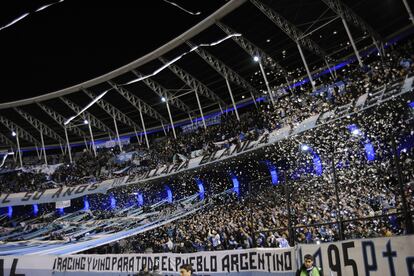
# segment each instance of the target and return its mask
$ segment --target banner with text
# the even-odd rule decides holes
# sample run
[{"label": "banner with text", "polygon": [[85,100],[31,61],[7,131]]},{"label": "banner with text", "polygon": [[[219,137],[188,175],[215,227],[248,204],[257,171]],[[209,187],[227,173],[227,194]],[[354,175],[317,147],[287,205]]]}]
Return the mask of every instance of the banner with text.
[{"label": "banner with text", "polygon": [[41,276],[56,275],[133,275],[145,269],[152,271],[155,270],[164,275],[179,275],[179,269],[181,265],[190,263],[197,275],[294,275],[296,268],[295,256],[293,247],[286,249],[257,249],[224,251],[202,252],[187,254],[174,254],[170,253],[150,254],[94,255],[73,255],[51,256],[12,256],[0,257],[0,275]]},{"label": "banner with text", "polygon": [[102,193],[106,193],[107,190],[127,184],[126,183],[127,177],[122,177],[114,179],[106,180],[102,182],[98,183],[86,184],[78,185],[73,187],[63,186],[59,188],[40,191],[31,192],[15,193],[11,194],[7,193],[0,193],[0,207],[37,204],[55,202],[61,202],[91,194]]},{"label": "banner with text", "polygon": [[325,275],[332,275],[336,276],[347,275],[353,276],[364,275],[378,276],[383,275],[388,275],[392,276],[401,275],[414,276],[414,236],[400,236],[389,238],[379,238],[355,240],[349,240],[340,242],[305,245],[299,246],[298,253],[298,268],[303,262],[303,257],[307,254],[313,255],[315,260],[316,265],[322,268]]}]

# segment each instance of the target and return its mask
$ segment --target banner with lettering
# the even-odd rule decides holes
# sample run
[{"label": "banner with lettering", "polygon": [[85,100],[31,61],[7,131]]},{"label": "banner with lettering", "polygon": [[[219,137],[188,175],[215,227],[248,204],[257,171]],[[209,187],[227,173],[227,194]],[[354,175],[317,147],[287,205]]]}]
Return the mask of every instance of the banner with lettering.
[{"label": "banner with lettering", "polygon": [[7,193],[0,193],[0,207],[37,204],[53,202],[61,202],[91,194],[102,193],[106,193],[107,190],[127,184],[126,183],[127,177],[122,177],[120,178],[106,180],[100,183],[84,184],[71,187],[63,186],[59,188],[51,189],[40,191],[21,193],[15,193],[11,194]]},{"label": "banner with lettering", "polygon": [[414,276],[414,235],[383,238],[363,239],[321,244],[301,245],[294,248],[258,249],[201,252],[186,254],[161,253],[157,254],[80,255],[66,255],[54,256],[50,255],[10,256],[0,256],[0,275],[30,276],[67,275],[135,275],[146,268],[151,271],[155,270],[163,275],[179,275],[179,266],[190,263],[197,275],[295,275],[296,270],[300,267],[306,254],[314,255],[316,265],[322,267],[324,275],[340,276],[345,275],[365,275],[378,276],[382,275],[399,276]]},{"label": "banner with lettering", "polygon": [[382,275],[399,276],[401,275],[414,276],[414,236],[410,236],[398,236],[390,238],[380,238],[353,240],[349,240],[340,242],[305,245],[301,245],[298,250],[298,268],[303,262],[303,257],[307,254],[313,255],[315,260],[316,265],[322,268],[325,275],[333,275],[337,276],[346,275],[352,276],[365,275],[378,276]]},{"label": "banner with lettering", "polygon": [[0,257],[0,275],[38,276],[59,275],[135,275],[140,271],[147,269],[150,271],[156,271],[163,275],[179,275],[179,269],[181,265],[190,263],[197,275],[290,275],[294,275],[296,268],[295,256],[293,247],[286,249],[260,249],[202,252],[187,254],[174,254],[170,253],[154,254],[131,254],[109,255],[73,255],[51,256],[12,256]]}]

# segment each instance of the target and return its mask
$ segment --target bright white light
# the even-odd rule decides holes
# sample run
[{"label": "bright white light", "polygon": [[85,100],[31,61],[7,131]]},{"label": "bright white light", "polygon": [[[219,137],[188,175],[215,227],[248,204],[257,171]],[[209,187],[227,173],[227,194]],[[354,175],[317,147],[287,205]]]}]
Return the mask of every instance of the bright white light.
[{"label": "bright white light", "polygon": [[354,129],[353,131],[352,129],[352,134],[356,136],[361,134],[360,130],[358,129]]},{"label": "bright white light", "polygon": [[162,102],[166,102],[166,98],[164,97],[162,97],[161,100]]},{"label": "bright white light", "polygon": [[321,242],[322,241],[318,240],[317,239],[316,244],[320,244]]},{"label": "bright white light", "polygon": [[12,136],[16,136],[17,135],[15,131],[12,131]]},{"label": "bright white light", "polygon": [[86,125],[89,124],[88,120],[85,119],[83,123]]},{"label": "bright white light", "polygon": [[310,149],[309,148],[307,145],[302,145],[301,148],[302,151],[306,151]]},{"label": "bright white light", "polygon": [[255,62],[258,62],[259,61],[259,57],[258,56],[254,56],[254,58],[253,58]]}]

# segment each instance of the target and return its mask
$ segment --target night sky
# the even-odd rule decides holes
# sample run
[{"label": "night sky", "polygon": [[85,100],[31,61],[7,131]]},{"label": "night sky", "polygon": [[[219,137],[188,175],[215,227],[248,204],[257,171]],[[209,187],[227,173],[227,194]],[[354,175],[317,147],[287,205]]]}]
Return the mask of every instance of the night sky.
[{"label": "night sky", "polygon": [[56,3],[52,1],[17,1],[9,0],[1,2],[0,13],[0,25],[4,26],[25,13],[31,13],[16,24],[0,31],[0,50],[1,70],[0,74],[1,90],[0,102],[7,102],[35,96],[59,90],[82,82],[101,75],[126,64],[152,51],[190,28],[212,13],[227,2],[223,0],[193,1],[173,1],[191,12],[201,11],[199,16],[192,15],[162,0],[140,1],[88,1],[66,0],[51,6],[39,12],[33,12],[45,4]]}]

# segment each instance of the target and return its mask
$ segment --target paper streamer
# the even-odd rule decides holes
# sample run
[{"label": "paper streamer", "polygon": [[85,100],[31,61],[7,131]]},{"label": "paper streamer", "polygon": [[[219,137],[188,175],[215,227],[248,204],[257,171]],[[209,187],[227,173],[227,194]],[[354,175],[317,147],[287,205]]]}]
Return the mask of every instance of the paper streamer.
[{"label": "paper streamer", "polygon": [[90,103],[85,107],[78,113],[75,115],[71,117],[66,121],[64,122],[64,126],[65,125],[69,124],[72,120],[76,118],[85,111],[89,108],[95,103],[101,99],[105,94],[111,90],[112,90],[112,88],[107,90],[102,93],[97,97]]},{"label": "paper streamer", "polygon": [[[237,33],[226,36],[222,39],[219,40],[208,44],[204,43],[198,45],[192,48],[188,51],[175,58],[159,68],[152,73],[135,79],[123,84],[118,85],[120,86],[124,86],[141,81],[145,79],[153,76],[157,74],[172,64],[179,60],[186,55],[194,51],[200,47],[210,47],[215,46],[225,41],[226,40],[236,36],[241,36],[241,34]],[[71,117],[66,121],[64,122],[64,126],[65,125],[69,124],[72,120],[76,118],[85,111],[98,101],[108,92],[114,88],[111,88],[105,91],[97,97],[77,114]]]},{"label": "paper streamer", "polygon": [[123,86],[127,85],[141,81],[145,79],[153,76],[157,74],[172,64],[179,60],[186,55],[194,51],[200,47],[209,47],[217,45],[225,41],[226,40],[236,36],[241,36],[241,34],[235,33],[237,34],[232,34],[224,38],[209,44],[200,44],[194,47],[187,52],[184,53],[165,64],[156,70],[152,73],[138,78],[130,81],[120,85]]},{"label": "paper streamer", "polygon": [[[1,27],[0,26],[0,31],[13,25],[24,18],[31,14],[32,13],[28,13],[30,12],[26,13],[13,20],[13,21]],[[39,12],[53,5],[63,2],[65,0],[60,0],[60,1],[53,3],[45,5],[35,10],[33,13]]]},{"label": "paper streamer", "polygon": [[165,2],[177,7],[185,12],[190,14],[193,15],[199,15],[202,13],[200,12],[195,12],[195,13],[188,10],[184,8],[173,2],[165,0],[162,0]]}]

